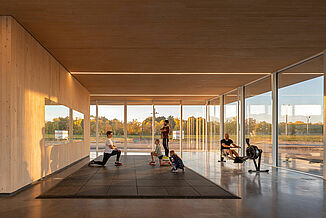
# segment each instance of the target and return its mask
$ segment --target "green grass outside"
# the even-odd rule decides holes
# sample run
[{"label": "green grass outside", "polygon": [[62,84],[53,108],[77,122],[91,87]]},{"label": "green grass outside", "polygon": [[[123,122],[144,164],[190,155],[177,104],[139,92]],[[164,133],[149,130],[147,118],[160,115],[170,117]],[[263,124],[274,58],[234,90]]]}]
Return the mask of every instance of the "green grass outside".
[{"label": "green grass outside", "polygon": [[[320,143],[323,142],[323,136],[321,135],[307,135],[309,136],[301,135],[287,135],[289,136],[283,135],[279,135],[279,140],[283,142],[320,142]],[[272,140],[272,136],[270,135],[258,135],[254,136],[245,136],[252,140],[261,141],[270,141]]]}]

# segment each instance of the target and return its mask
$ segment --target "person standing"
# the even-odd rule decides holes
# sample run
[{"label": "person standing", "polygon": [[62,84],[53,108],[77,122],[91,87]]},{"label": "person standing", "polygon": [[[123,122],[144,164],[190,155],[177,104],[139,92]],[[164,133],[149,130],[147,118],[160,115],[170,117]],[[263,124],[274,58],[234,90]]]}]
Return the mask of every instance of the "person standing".
[{"label": "person standing", "polygon": [[168,157],[169,157],[169,148],[168,144],[169,140],[169,134],[170,130],[169,125],[169,121],[167,120],[164,121],[164,126],[160,129],[161,131],[161,136],[163,140],[163,144],[162,142],[165,152],[165,156]]}]

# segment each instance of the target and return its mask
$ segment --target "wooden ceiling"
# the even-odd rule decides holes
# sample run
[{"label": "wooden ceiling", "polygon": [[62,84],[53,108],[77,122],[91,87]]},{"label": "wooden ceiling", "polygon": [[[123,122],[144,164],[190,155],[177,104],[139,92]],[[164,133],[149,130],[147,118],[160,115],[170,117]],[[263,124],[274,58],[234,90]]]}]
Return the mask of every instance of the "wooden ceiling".
[{"label": "wooden ceiling", "polygon": [[[223,93],[299,60],[326,49],[326,0],[301,1],[237,0],[232,1],[210,0],[166,0],[162,1],[136,0],[85,0],[81,1],[71,0],[0,0],[0,14],[12,16],[20,23],[71,72],[90,72],[88,75],[73,75],[93,94],[126,94],[123,100],[133,93],[146,96],[163,94],[204,95],[215,95]],[[151,75],[93,75],[91,72],[113,72],[148,73]],[[163,73],[225,73],[220,75],[171,75]],[[164,75],[152,75],[150,73],[161,73]],[[112,101],[112,95],[105,98]],[[163,84],[167,84],[167,88],[162,88]],[[226,73],[237,73],[237,75]]]}]

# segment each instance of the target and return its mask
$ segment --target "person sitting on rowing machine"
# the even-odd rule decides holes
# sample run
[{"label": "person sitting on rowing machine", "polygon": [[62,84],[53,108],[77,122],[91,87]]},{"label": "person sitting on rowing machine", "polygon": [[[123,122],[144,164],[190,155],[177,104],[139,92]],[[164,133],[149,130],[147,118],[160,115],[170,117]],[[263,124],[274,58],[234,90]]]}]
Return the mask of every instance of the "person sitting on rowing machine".
[{"label": "person sitting on rowing machine", "polygon": [[221,152],[225,151],[232,159],[236,159],[237,156],[239,159],[239,156],[237,152],[234,150],[230,148],[239,148],[239,146],[234,143],[233,142],[229,137],[229,135],[227,132],[225,135],[225,138],[221,140]]}]

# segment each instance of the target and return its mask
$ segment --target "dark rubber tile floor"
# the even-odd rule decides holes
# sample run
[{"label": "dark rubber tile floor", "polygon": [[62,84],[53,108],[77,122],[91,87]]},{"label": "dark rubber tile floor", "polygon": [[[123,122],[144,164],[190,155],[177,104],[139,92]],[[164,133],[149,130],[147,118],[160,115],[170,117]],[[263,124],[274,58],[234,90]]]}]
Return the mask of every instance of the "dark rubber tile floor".
[{"label": "dark rubber tile floor", "polygon": [[[41,194],[38,198],[204,198],[227,199],[237,199],[238,197],[220,187],[202,176],[187,168],[184,173],[180,171],[179,173],[172,173],[169,166],[162,167],[149,165],[150,157],[145,155],[130,155],[128,156],[122,156],[121,161],[124,165],[118,167],[114,166],[115,157],[110,158],[105,167],[92,167],[84,166],[74,173],[64,179],[58,184],[49,190]],[[96,159],[103,159],[101,156]]]}]

